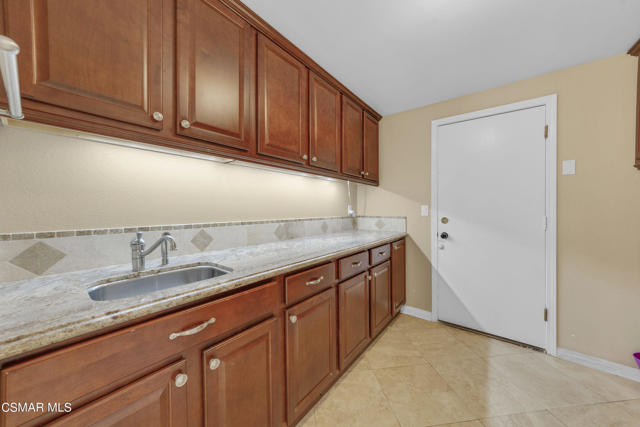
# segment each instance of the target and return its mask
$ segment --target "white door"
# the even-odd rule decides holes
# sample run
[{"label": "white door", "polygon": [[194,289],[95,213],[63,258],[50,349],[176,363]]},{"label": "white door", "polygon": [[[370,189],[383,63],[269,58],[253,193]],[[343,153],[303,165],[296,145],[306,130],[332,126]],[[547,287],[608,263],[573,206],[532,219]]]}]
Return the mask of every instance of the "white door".
[{"label": "white door", "polygon": [[546,300],[546,206],[545,105],[437,126],[437,240],[438,319],[539,347],[545,348],[546,328],[544,316]]}]

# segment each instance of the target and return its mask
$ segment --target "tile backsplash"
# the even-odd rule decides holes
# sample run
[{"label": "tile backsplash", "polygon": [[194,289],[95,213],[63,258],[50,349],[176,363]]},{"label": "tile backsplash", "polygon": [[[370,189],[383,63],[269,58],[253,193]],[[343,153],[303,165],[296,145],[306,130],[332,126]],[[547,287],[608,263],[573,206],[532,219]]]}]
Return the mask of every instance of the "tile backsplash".
[{"label": "tile backsplash", "polygon": [[[318,218],[188,224],[146,226],[65,231],[31,232],[0,234],[0,282],[28,279],[34,277],[129,263],[131,255],[129,245],[135,232],[141,231],[148,246],[169,230],[177,242],[178,250],[171,255],[180,255],[274,242],[303,237],[360,230],[406,232],[406,219],[402,217],[329,217]],[[159,250],[150,255],[149,259],[157,259],[161,255]]]}]

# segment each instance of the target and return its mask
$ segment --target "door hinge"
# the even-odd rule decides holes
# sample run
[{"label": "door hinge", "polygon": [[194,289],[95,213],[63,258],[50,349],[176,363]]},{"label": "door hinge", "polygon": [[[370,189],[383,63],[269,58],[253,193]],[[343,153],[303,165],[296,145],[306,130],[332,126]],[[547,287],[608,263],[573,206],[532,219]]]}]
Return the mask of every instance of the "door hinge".
[{"label": "door hinge", "polygon": [[548,310],[546,307],[544,310],[544,321],[547,322],[548,320]]},{"label": "door hinge", "polygon": [[548,218],[546,215],[544,218],[544,230],[547,231],[548,229]]},{"label": "door hinge", "polygon": [[546,140],[548,138],[549,126],[547,125],[545,125],[544,136]]}]

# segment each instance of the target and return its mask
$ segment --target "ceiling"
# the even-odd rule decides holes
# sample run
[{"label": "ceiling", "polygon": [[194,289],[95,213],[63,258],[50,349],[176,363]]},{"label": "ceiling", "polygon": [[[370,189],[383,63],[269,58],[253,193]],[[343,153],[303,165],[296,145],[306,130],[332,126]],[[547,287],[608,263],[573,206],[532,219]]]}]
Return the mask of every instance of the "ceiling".
[{"label": "ceiling", "polygon": [[498,86],[556,70],[625,52],[640,38],[640,0],[242,0],[252,9],[377,111],[386,115]]}]

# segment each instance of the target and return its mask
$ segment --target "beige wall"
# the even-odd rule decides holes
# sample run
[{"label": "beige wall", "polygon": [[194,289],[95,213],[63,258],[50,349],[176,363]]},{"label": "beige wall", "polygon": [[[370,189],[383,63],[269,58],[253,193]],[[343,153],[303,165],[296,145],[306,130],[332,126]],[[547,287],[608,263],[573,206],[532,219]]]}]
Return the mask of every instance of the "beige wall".
[{"label": "beige wall", "polygon": [[632,352],[640,350],[640,172],[632,166],[634,148],[637,59],[623,54],[462,97],[385,117],[381,123],[381,186],[377,188],[358,186],[359,215],[407,215],[410,241],[408,259],[408,305],[430,310],[431,304],[429,218],[420,217],[419,204],[430,204],[430,124],[432,120],[551,94],[558,93],[558,167],[562,159],[576,159],[578,173],[574,176],[558,176],[558,346],[634,367]]},{"label": "beige wall", "polygon": [[171,155],[100,143],[26,129],[0,126],[0,233],[163,224],[174,224],[239,220],[278,219],[346,215],[347,196],[346,183],[342,181],[331,181]]}]

